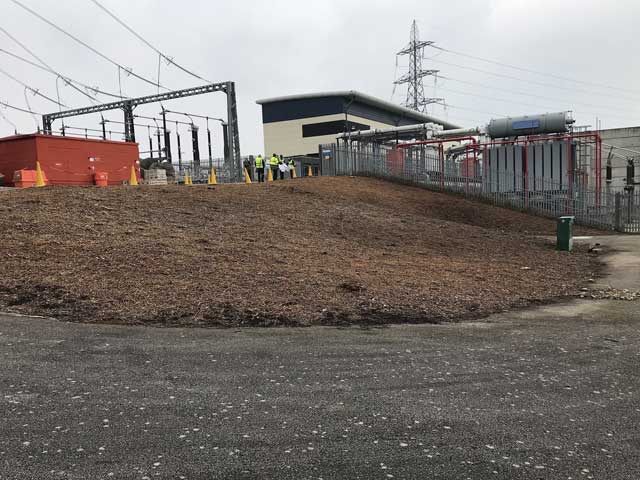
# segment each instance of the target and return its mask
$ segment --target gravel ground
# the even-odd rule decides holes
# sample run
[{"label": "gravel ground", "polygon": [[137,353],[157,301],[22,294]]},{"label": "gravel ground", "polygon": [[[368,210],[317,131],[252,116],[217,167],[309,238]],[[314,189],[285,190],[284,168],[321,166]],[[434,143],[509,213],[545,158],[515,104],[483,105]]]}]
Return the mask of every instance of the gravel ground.
[{"label": "gravel ground", "polygon": [[569,307],[547,307],[540,312],[503,313],[486,323],[360,328],[315,327],[303,329],[154,329],[139,327],[70,324],[54,321],[0,316],[0,480],[47,479],[367,479],[564,479],[637,480],[640,476],[640,415],[638,358],[640,309],[632,302],[590,302]]},{"label": "gravel ground", "polygon": [[408,323],[433,323],[472,318],[574,294],[598,268],[583,248],[572,254],[556,252],[552,243],[533,236],[553,234],[555,225],[552,221],[420,189],[360,178],[316,178],[268,185],[203,187],[93,188],[50,188],[5,192],[0,207],[1,250],[0,307],[6,310],[82,322],[204,326],[274,326]]}]

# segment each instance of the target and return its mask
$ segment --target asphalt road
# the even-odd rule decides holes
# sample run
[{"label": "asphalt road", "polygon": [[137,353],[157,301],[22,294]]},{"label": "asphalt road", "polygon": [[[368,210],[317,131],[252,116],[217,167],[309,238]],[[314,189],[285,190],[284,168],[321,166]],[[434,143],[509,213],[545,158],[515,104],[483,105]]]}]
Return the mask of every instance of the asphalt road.
[{"label": "asphalt road", "polygon": [[581,302],[495,316],[483,322],[442,326],[403,326],[380,329],[177,330],[67,324],[49,320],[0,315],[0,479],[170,479],[308,479],[640,479],[640,307],[636,302]]}]

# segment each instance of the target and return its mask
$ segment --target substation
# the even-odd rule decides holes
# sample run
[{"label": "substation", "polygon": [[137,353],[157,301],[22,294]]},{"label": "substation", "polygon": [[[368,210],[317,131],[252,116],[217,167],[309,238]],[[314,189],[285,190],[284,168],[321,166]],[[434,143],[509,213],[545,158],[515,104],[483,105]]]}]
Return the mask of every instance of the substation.
[{"label": "substation", "polygon": [[[421,41],[414,21],[410,42],[396,57],[408,57],[409,71],[395,80],[394,85],[407,85],[407,100],[401,105],[353,90],[286,95],[256,101],[262,110],[265,163],[274,157],[295,176],[367,175],[480,198],[499,204],[551,217],[569,215],[585,225],[627,232],[640,232],[640,199],[636,169],[640,160],[640,127],[608,130],[576,125],[570,111],[490,119],[483,125],[458,125],[427,113],[428,105],[446,105],[443,98],[430,98],[425,95],[424,78],[438,76],[439,70],[421,68],[425,50],[435,42]],[[7,51],[1,52],[55,75],[58,90],[58,79],[94,101],[87,107],[71,109],[57,101],[3,71],[5,75],[23,85],[27,91],[58,105],[58,111],[42,114],[42,124],[37,133],[0,138],[0,178],[5,186],[59,185],[82,186],[111,186],[143,182],[149,185],[250,182],[257,174],[254,155],[241,156],[235,82],[228,81],[172,91],[160,84],[161,60],[198,79],[206,80],[169,58],[121,21],[123,25],[158,54],[158,80],[149,80],[111,59],[15,0],[21,7],[117,67],[119,85],[122,71],[158,89],[158,94],[134,98],[109,93],[68,78],[44,64],[38,64]],[[205,115],[171,107],[175,100],[211,94],[225,94],[226,109]],[[106,112],[122,111],[122,121],[105,117]],[[118,98],[110,103],[100,103],[93,94]],[[156,107],[156,113],[139,114],[139,107]],[[27,101],[28,111],[2,102],[7,107],[35,115]],[[81,116],[87,128],[72,123]],[[214,158],[213,150],[222,150],[222,158]],[[23,44],[4,31],[16,44]]]},{"label": "substation", "polygon": [[[44,171],[48,185],[119,185],[130,182],[132,168],[140,181],[148,177],[156,183],[159,177],[167,180],[161,182],[181,181],[186,177],[196,181],[206,180],[213,168],[221,181],[234,182],[242,177],[235,82],[224,82],[136,98],[128,98],[113,102],[42,115],[42,130],[36,134],[12,136],[0,140],[0,172],[6,186],[16,186],[28,172],[34,172],[37,164]],[[219,92],[225,94],[227,102],[226,119],[174,111],[165,108],[164,104],[172,100]],[[100,114],[95,128],[75,127],[65,123],[65,119]],[[138,115],[134,111],[137,106],[158,104],[159,113],[158,117]],[[106,120],[101,113],[120,109],[123,113],[123,121]],[[213,139],[219,139],[224,148],[224,157],[213,159]],[[194,118],[206,124],[206,150],[201,148],[201,131]],[[192,149],[192,161],[183,161],[184,149]],[[147,130],[147,139],[136,138],[136,129]]]},{"label": "substation", "polygon": [[[638,160],[633,150],[603,141],[603,132],[576,129],[570,111],[510,118],[494,119],[484,126],[469,128],[447,129],[436,123],[341,133],[335,142],[321,146],[323,172],[334,175],[362,175],[377,176],[427,187],[486,199],[498,204],[526,210],[552,217],[571,215],[583,224],[629,232],[640,232],[639,198],[635,171]],[[624,178],[614,176],[614,172],[624,173]]]}]

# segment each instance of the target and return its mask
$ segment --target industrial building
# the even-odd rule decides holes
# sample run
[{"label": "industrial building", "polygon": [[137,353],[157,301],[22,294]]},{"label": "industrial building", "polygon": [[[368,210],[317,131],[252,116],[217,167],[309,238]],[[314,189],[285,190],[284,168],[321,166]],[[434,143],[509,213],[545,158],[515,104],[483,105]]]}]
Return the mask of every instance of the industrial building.
[{"label": "industrial building", "polygon": [[318,156],[320,144],[331,143],[335,141],[337,135],[348,132],[431,123],[442,126],[445,130],[459,128],[449,122],[438,119],[356,91],[335,91],[270,98],[256,101],[262,108],[265,154],[270,155],[274,153],[288,157],[299,156]]}]

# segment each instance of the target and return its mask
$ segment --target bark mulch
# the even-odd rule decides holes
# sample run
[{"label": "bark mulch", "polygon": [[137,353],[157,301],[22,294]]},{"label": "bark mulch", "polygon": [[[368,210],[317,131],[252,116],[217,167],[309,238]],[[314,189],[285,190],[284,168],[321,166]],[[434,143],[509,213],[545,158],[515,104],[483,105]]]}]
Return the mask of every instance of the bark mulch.
[{"label": "bark mulch", "polygon": [[[552,243],[536,236],[554,234],[556,222],[443,194],[364,178],[314,178],[268,184],[183,187],[97,188],[52,187],[4,192],[0,196],[0,308],[5,311],[44,315],[77,322],[197,326],[300,326],[318,324],[373,324],[457,321],[573,295],[598,269],[598,263],[582,248],[571,254],[555,251]],[[580,228],[577,233],[594,233]]]}]

